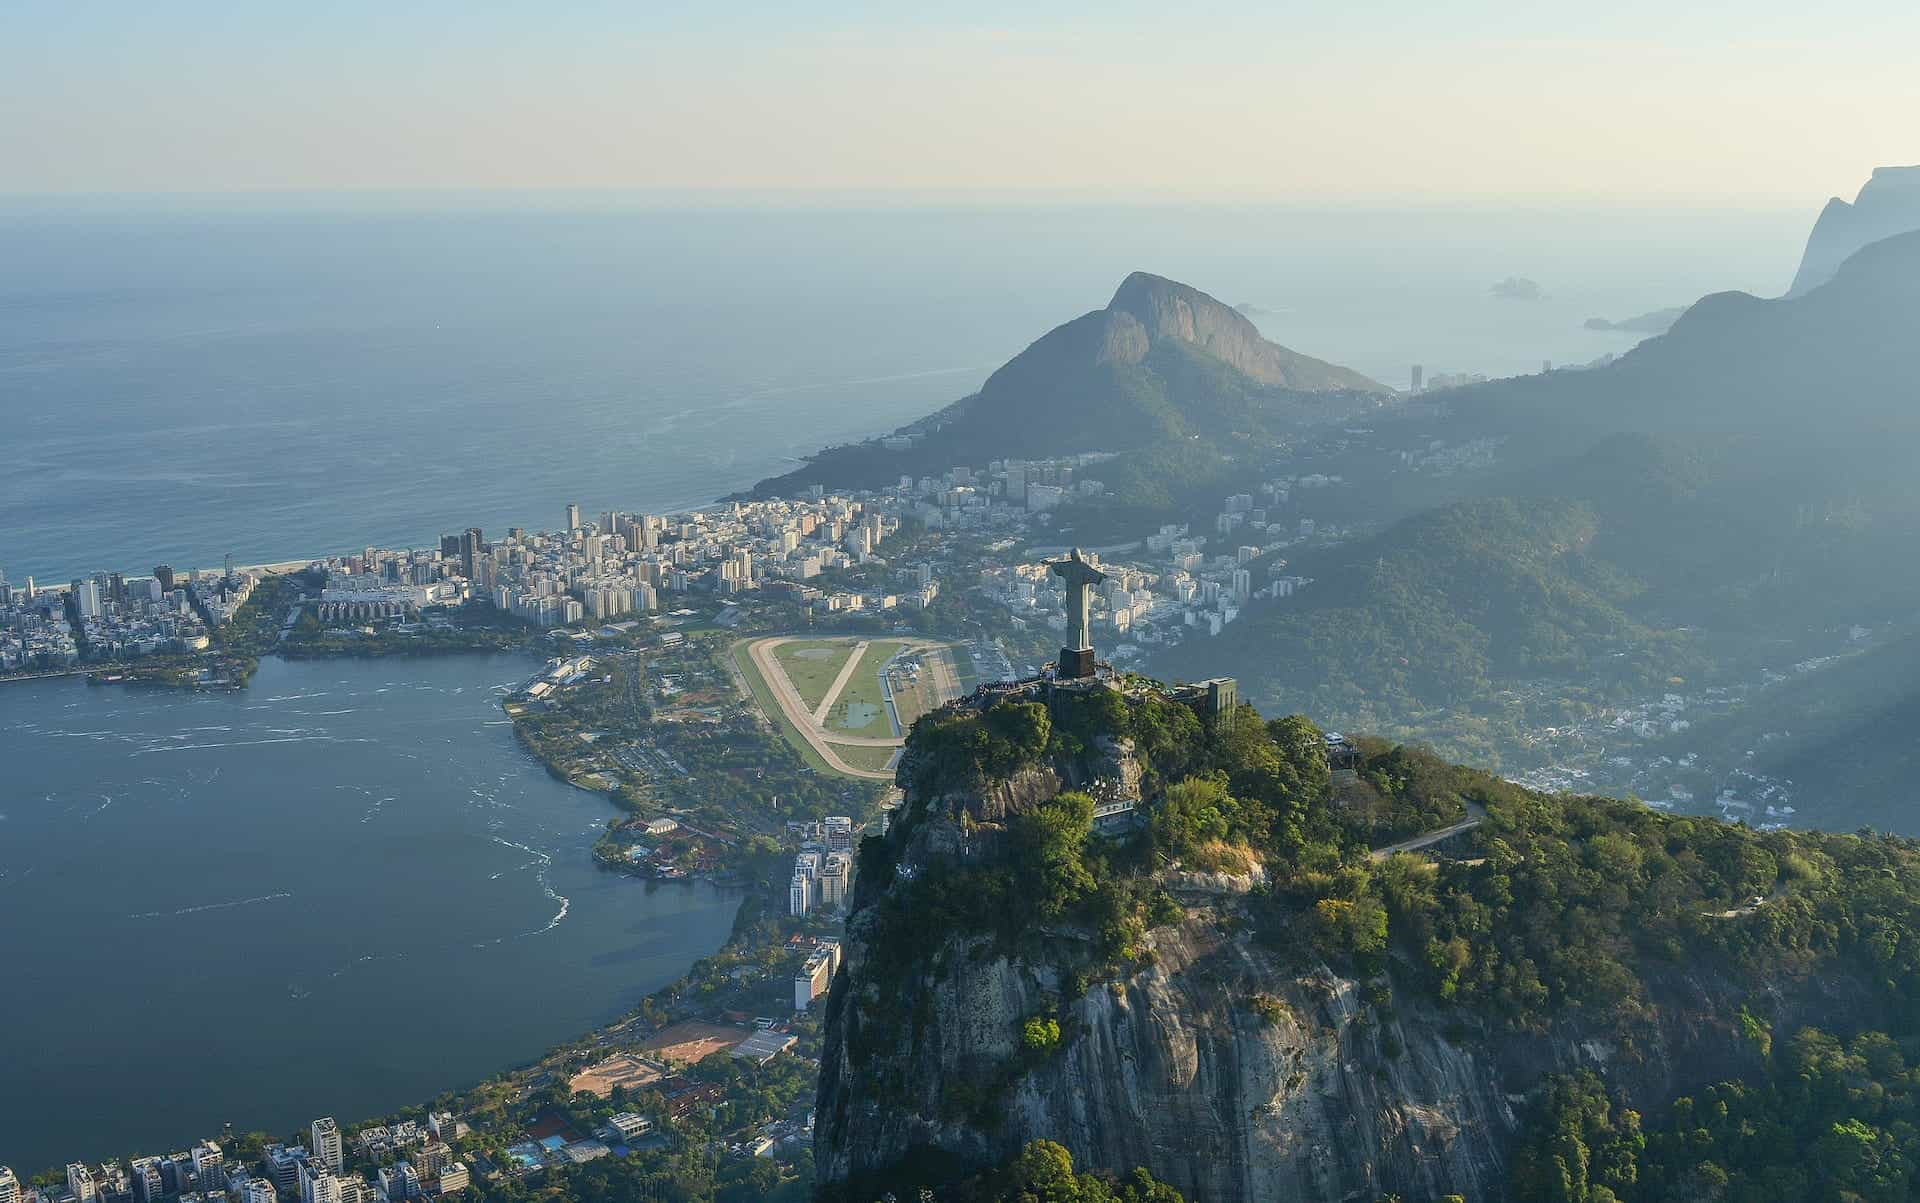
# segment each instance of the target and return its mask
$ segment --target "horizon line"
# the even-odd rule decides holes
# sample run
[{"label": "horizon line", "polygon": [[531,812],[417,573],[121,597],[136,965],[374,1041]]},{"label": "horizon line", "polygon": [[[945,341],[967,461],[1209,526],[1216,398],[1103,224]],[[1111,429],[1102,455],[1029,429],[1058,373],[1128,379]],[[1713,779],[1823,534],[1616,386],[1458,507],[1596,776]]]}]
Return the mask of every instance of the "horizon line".
[{"label": "horizon line", "polygon": [[431,187],[198,189],[0,189],[0,216],[115,211],[144,207],[188,211],[307,210],[344,209],[359,211],[472,209],[500,211],[562,209],[615,212],[711,209],[757,211],[967,210],[1081,208],[1118,210],[1217,210],[1380,213],[1469,212],[1616,213],[1798,215],[1812,202],[1783,195],[1734,200],[1682,193],[1596,195],[1591,192],[1412,192],[1197,193],[1169,190],[1070,188],[925,188],[917,187],[743,188],[730,186],[590,187]]}]

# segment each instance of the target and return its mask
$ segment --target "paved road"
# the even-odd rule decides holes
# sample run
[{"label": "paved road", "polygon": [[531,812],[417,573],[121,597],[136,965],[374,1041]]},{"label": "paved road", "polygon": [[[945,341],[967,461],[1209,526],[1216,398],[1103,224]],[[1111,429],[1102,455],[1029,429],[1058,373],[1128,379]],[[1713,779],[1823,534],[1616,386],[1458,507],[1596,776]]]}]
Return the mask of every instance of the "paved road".
[{"label": "paved road", "polygon": [[1444,828],[1438,829],[1396,844],[1373,850],[1370,857],[1375,861],[1383,861],[1398,853],[1416,851],[1447,839],[1478,826],[1486,819],[1485,807],[1473,802],[1466,802],[1468,818]]}]

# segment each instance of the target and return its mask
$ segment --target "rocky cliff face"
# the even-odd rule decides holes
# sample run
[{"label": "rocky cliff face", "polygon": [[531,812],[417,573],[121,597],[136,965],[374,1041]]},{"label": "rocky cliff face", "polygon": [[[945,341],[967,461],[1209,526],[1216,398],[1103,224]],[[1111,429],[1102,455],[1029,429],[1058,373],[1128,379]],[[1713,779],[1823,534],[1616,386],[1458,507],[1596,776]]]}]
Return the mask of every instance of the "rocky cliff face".
[{"label": "rocky cliff face", "polygon": [[[1329,974],[1299,977],[1272,963],[1245,935],[1228,935],[1220,923],[1237,905],[1225,899],[1151,935],[1156,964],[1126,979],[1098,984],[1070,1005],[1065,1050],[1020,1080],[992,1125],[952,1114],[945,1097],[953,1081],[974,1075],[980,1063],[1018,1059],[1021,1021],[1042,1010],[1070,983],[1058,963],[970,962],[966,943],[945,951],[959,970],[918,985],[927,1018],[917,1039],[886,1051],[871,1074],[855,1070],[846,1043],[860,1038],[861,1006],[851,990],[837,990],[829,1010],[829,1049],[821,1088],[816,1157],[822,1181],[843,1181],[882,1171],[920,1146],[935,1146],[978,1164],[1000,1160],[1033,1138],[1059,1140],[1080,1163],[1122,1169],[1142,1164],[1195,1199],[1371,1199],[1388,1187],[1423,1197],[1454,1190],[1482,1199],[1498,1194],[1504,1143],[1517,1118],[1496,1068],[1485,1056],[1414,1024],[1379,1025],[1362,1018],[1358,983]],[[869,1085],[897,1070],[909,1088],[904,1096],[876,1098]],[[844,978],[857,984],[861,969],[857,939]],[[1252,1005],[1264,993],[1265,1017]]]},{"label": "rocky cliff face", "polygon": [[1339,389],[1385,392],[1376,382],[1350,369],[1318,360],[1267,341],[1246,316],[1193,287],[1144,272],[1134,272],[1123,281],[1107,307],[1110,345],[1123,346],[1134,362],[1145,357],[1152,344],[1166,339],[1181,342],[1260,383],[1304,391]]},{"label": "rocky cliff face", "polygon": [[[975,960],[982,941],[962,939],[928,953],[929,970],[906,997],[884,999],[883,1007],[916,1009],[916,1032],[856,1067],[848,1045],[865,1038],[866,1003],[857,996],[865,950],[856,936],[828,1008],[829,1037],[818,1103],[816,1162],[823,1183],[858,1181],[930,1146],[977,1165],[1001,1161],[1032,1139],[1053,1139],[1071,1149],[1077,1163],[1123,1170],[1142,1165],[1195,1199],[1373,1200],[1386,1191],[1424,1200],[1455,1192],[1480,1201],[1502,1198],[1507,1151],[1530,1086],[1545,1072],[1605,1064],[1640,1097],[1657,1099],[1757,1067],[1731,1020],[1739,1006],[1712,977],[1677,974],[1666,984],[1654,1041],[1627,1054],[1604,1036],[1572,1024],[1542,1036],[1495,1035],[1400,997],[1390,1013],[1362,1002],[1362,984],[1324,970],[1303,974],[1276,963],[1244,932],[1234,933],[1238,902],[1186,893],[1187,919],[1151,934],[1155,964],[1125,978],[1096,984],[1069,1005],[1065,1049],[1021,1078],[987,1122],[954,1112],[954,1084],[977,1080],[983,1066],[1018,1061],[1021,1023],[1070,987],[1074,939],[1062,933],[1060,961]],[[1855,1002],[1844,995],[1792,1000],[1799,1022],[1828,1021]]]},{"label": "rocky cliff face", "polygon": [[1920,166],[1877,168],[1851,204],[1837,197],[1831,198],[1816,221],[1788,296],[1797,296],[1831,280],[1845,260],[1870,243],[1920,228]]},{"label": "rocky cliff face", "polygon": [[[1736,1019],[1747,993],[1701,968],[1677,964],[1649,972],[1650,1014],[1627,1042],[1605,1023],[1566,1021],[1543,1033],[1511,1034],[1415,993],[1281,960],[1251,934],[1252,877],[1169,873],[1160,879],[1186,909],[1181,920],[1151,930],[1143,968],[1089,977],[1088,933],[1047,929],[1029,950],[1012,955],[988,936],[955,933],[906,952],[912,970],[897,977],[902,949],[883,950],[895,973],[877,976],[874,911],[901,879],[865,882],[825,1017],[826,1041],[817,1105],[816,1164],[823,1185],[865,1199],[903,1162],[933,1157],[968,1167],[998,1163],[1035,1138],[1061,1142],[1080,1164],[1122,1171],[1141,1165],[1195,1199],[1373,1200],[1389,1191],[1420,1200],[1456,1192],[1477,1200],[1503,1199],[1506,1158],[1530,1090],[1546,1072],[1605,1065],[1610,1080],[1656,1107],[1679,1091],[1755,1070],[1758,1062]],[[936,856],[991,856],[985,834],[1074,779],[1138,784],[1127,746],[1109,746],[1090,764],[1027,771],[993,789],[909,800],[922,814],[896,851],[909,876]],[[1832,980],[1777,985],[1756,1005],[1783,1030],[1812,1021],[1832,1026],[1869,1006],[1857,985]],[[1021,1041],[1024,1020],[1049,1013],[1061,1016],[1061,1046],[1039,1059]]]}]

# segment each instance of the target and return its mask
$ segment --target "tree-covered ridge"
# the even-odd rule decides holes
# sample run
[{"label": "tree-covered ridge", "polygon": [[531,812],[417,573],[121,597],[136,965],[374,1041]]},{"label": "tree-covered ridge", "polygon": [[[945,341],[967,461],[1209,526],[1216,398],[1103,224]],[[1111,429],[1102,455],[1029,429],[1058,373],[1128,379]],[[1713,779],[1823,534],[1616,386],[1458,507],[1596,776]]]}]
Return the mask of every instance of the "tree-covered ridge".
[{"label": "tree-covered ridge", "polygon": [[1275,876],[1267,935],[1353,964],[1363,974],[1392,967],[1438,1001],[1460,1006],[1475,1022],[1539,1032],[1562,1016],[1579,1013],[1631,1038],[1654,1019],[1651,981],[1667,973],[1702,968],[1751,984],[1840,972],[1864,984],[1887,1014],[1920,1013],[1920,843],[1883,836],[1759,831],[1713,820],[1665,815],[1631,801],[1536,794],[1483,774],[1470,774],[1459,795],[1487,816],[1452,858],[1404,854],[1365,864],[1297,859]]},{"label": "tree-covered ridge", "polygon": [[1393,731],[1424,714],[1445,715],[1486,705],[1493,691],[1543,679],[1580,679],[1593,700],[1629,696],[1692,669],[1696,659],[1683,638],[1644,626],[1626,611],[1640,584],[1590,551],[1602,525],[1593,507],[1575,500],[1502,498],[1458,503],[1420,514],[1373,537],[1320,553],[1291,566],[1313,582],[1291,599],[1255,606],[1216,638],[1183,645],[1168,655],[1184,676],[1239,675],[1250,693],[1365,728]]},{"label": "tree-covered ridge", "polygon": [[1757,1203],[1822,1203],[1827,1200],[1902,1203],[1920,1193],[1920,1075],[1914,1042],[1871,1030],[1847,1040],[1807,1027],[1780,1041],[1749,1016],[1750,1035],[1768,1053],[1766,1074],[1758,1081],[1726,1080],[1675,1101],[1657,1116],[1641,1116],[1588,1071],[1551,1079],[1529,1118],[1511,1170],[1513,1197],[1550,1203],[1711,1203],[1753,1200]]},{"label": "tree-covered ridge", "polygon": [[[1204,717],[1147,682],[938,712],[917,725],[902,778],[912,803],[887,842],[869,841],[864,870],[892,887],[870,892],[856,921],[868,952],[854,989],[908,997],[990,955],[1066,969],[1058,1005],[1024,1019],[1022,1053],[991,1071],[946,1081],[943,1118],[990,1127],[1005,1092],[1077,1039],[1072,1000],[1154,962],[1154,929],[1185,920],[1179,872],[1265,873],[1237,919],[1271,955],[1309,975],[1326,966],[1356,981],[1369,1021],[1444,1024],[1453,1042],[1527,1042],[1544,1049],[1569,1030],[1607,1042],[1614,1086],[1662,1081],[1676,1005],[1688,1009],[1680,1024],[1728,1047],[1729,1067],[1764,1062],[1768,1024],[1794,1012],[1782,999],[1812,990],[1844,1002],[1832,1019],[1866,1027],[1823,1062],[1801,1052],[1786,1073],[1774,1047],[1772,1084],[1728,1082],[1678,1103],[1660,1096],[1632,1100],[1652,1121],[1643,1135],[1611,1096],[1556,1082],[1538,1107],[1580,1117],[1584,1154],[1529,1135],[1514,1199],[1760,1199],[1765,1193],[1686,1193],[1682,1185],[1714,1178],[1709,1160],[1738,1181],[1738,1158],[1757,1156],[1748,1120],[1818,1064],[1871,1065],[1892,1076],[1875,1088],[1848,1079],[1856,1104],[1809,1137],[1886,1177],[1908,1156],[1906,1060],[1920,1051],[1920,843],[1886,836],[1772,831],[1658,812],[1632,801],[1541,794],[1407,746],[1361,738],[1335,775],[1322,734],[1303,717],[1266,721],[1250,706]],[[1141,821],[1132,833],[1094,833],[1092,797],[1072,787],[1026,799],[1007,813],[974,823],[967,802],[1078,768],[1128,745],[1141,767]],[[928,1016],[866,1003],[848,1058],[877,1098],[910,1098],[903,1067],[878,1054],[907,1046]],[[969,831],[973,852],[958,858],[921,851],[907,874],[896,861],[920,825],[945,819]],[[1552,1157],[1578,1161],[1586,1184],[1561,1195],[1534,1193],[1536,1183],[1560,1173]],[[1442,846],[1391,854],[1387,844],[1465,822]],[[1666,1135],[1670,1104],[1696,1116]],[[1679,979],[1709,984],[1706,995],[1673,993]],[[1651,1168],[1655,1152],[1680,1169]]]},{"label": "tree-covered ridge", "polygon": [[[1143,766],[1144,825],[1128,840],[1091,840],[1091,802],[1081,794],[1063,794],[1008,818],[1004,859],[922,866],[910,889],[890,892],[882,904],[907,936],[879,943],[910,957],[945,930],[1019,932],[1011,917],[1030,914],[1091,924],[1104,954],[1124,959],[1138,946],[1156,897],[1153,876],[1168,865],[1229,868],[1241,854],[1264,863],[1270,883],[1263,905],[1269,941],[1379,969],[1390,946],[1433,995],[1515,1028],[1537,1028],[1575,1007],[1629,1026],[1647,1004],[1646,976],[1660,965],[1704,958],[1732,973],[1801,973],[1838,966],[1856,972],[1896,1008],[1920,1006],[1920,844],[1887,836],[1772,831],[1657,812],[1633,801],[1540,794],[1411,748],[1362,739],[1353,780],[1332,784],[1319,730],[1300,716],[1265,722],[1248,706],[1207,720],[1150,688],[1128,698],[1115,689],[1060,696],[1053,704],[1001,702],[979,713],[944,710],[917,723],[903,776],[916,805],[898,840],[934,792],[964,783],[975,789],[1030,767],[1071,760],[1097,744],[1130,740]],[[1484,815],[1459,857],[1371,856],[1370,848],[1459,820],[1471,806]],[[870,867],[885,872],[885,850],[875,846]]]}]

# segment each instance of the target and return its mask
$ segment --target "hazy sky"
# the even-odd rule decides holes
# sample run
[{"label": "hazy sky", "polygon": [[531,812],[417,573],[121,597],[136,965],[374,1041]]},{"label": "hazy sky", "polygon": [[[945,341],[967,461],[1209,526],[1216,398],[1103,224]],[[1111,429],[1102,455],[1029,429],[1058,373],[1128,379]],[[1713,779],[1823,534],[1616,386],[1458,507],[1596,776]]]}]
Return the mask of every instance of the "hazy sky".
[{"label": "hazy sky", "polygon": [[1270,200],[1535,198],[1595,203],[1814,205],[1831,192],[1853,193],[1874,164],[1920,162],[1920,94],[1912,59],[1920,40],[1920,5],[1907,0],[1809,5],[1797,0],[1733,3],[1386,0],[1307,4],[1077,3],[1048,6],[980,0],[967,5],[731,3],[485,3],[480,0],[336,0],[320,4],[0,0],[0,192],[483,189],[903,190],[945,195],[1037,190],[1120,198],[1163,196]]}]

